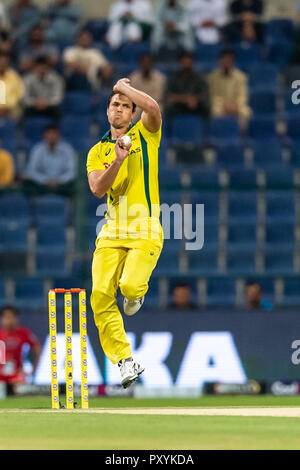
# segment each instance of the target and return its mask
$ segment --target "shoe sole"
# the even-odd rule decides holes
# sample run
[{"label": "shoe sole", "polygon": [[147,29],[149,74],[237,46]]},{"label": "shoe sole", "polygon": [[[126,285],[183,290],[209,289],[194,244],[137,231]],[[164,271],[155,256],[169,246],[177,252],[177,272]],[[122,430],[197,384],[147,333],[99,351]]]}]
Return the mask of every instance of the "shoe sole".
[{"label": "shoe sole", "polygon": [[121,382],[121,384],[124,389],[128,388],[131,384],[137,380],[139,374],[138,373],[134,376],[129,378],[127,378]]}]

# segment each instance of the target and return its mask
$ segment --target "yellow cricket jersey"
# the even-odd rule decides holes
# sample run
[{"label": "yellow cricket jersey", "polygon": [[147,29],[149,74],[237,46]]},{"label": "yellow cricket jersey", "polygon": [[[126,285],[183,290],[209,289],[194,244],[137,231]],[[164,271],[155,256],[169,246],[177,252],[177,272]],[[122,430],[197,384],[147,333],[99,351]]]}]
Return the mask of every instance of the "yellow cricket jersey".
[{"label": "yellow cricket jersey", "polygon": [[[146,239],[157,240],[160,244],[163,238],[161,226],[159,221],[160,209],[158,174],[158,153],[161,137],[161,128],[155,133],[148,132],[140,119],[135,125],[131,124],[127,134],[131,137],[132,146],[127,157],[120,168],[113,185],[107,193],[107,203],[108,209],[106,215],[107,223],[103,226],[98,238],[105,239]],[[116,157],[115,152],[116,141],[110,139],[110,131],[108,131],[98,143],[89,152],[87,160],[87,170],[88,174],[96,170],[106,170]]]}]

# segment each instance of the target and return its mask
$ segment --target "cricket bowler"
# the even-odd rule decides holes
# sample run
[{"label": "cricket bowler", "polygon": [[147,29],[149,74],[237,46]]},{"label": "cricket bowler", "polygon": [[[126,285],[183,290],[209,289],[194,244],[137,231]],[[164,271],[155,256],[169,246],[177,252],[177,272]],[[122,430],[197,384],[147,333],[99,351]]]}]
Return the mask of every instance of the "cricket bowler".
[{"label": "cricket bowler", "polygon": [[[116,296],[119,287],[124,298],[123,309],[125,314],[131,316],[138,312],[143,304],[150,277],[158,261],[163,245],[163,231],[159,220],[160,210],[158,176],[158,150],[160,145],[162,120],[160,109],[156,101],[146,94],[132,87],[129,79],[125,78],[118,81],[108,99],[107,112],[110,129],[90,151],[87,160],[87,169],[89,185],[93,194],[101,199],[107,193],[107,202],[106,223],[102,228],[97,238],[92,267],[92,275],[93,285],[91,299],[91,304],[102,347],[106,355],[114,364],[118,363],[121,376],[121,383],[124,388],[129,387],[145,369],[132,358],[131,347],[127,341],[122,316],[118,308]],[[141,119],[135,124],[132,123],[136,106],[142,109]]]}]

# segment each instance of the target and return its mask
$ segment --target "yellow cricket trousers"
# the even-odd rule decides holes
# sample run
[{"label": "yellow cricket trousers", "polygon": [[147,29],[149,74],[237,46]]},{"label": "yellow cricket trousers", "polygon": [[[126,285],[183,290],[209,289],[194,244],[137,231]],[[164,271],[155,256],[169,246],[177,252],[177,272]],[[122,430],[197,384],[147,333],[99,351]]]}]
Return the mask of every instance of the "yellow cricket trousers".
[{"label": "yellow cricket trousers", "polygon": [[127,341],[122,316],[117,305],[116,295],[119,286],[123,295],[130,300],[136,300],[146,294],[150,277],[157,263],[162,247],[148,240],[114,240],[110,242],[98,239],[93,259],[92,270],[93,286],[91,298],[91,304],[94,314],[95,323],[99,331],[100,340],[104,353],[113,363],[131,357],[131,347]]}]

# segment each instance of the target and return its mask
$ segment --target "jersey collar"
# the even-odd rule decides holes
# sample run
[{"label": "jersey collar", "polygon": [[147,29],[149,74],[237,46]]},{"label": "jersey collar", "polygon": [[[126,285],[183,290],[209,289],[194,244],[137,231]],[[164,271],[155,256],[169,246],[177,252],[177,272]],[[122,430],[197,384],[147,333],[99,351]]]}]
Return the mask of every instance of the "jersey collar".
[{"label": "jersey collar", "polygon": [[[104,135],[101,140],[104,141],[112,143],[116,143],[116,140],[112,140],[109,138],[111,133],[111,132],[109,129]],[[134,125],[132,122],[129,127],[127,133]]]}]

